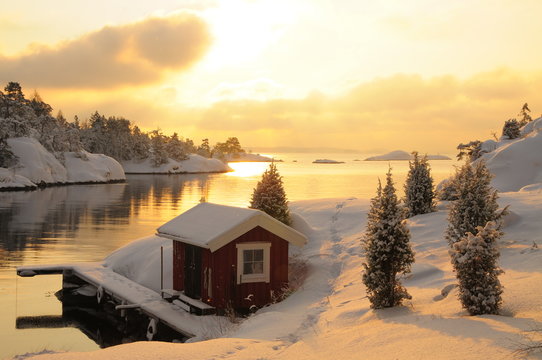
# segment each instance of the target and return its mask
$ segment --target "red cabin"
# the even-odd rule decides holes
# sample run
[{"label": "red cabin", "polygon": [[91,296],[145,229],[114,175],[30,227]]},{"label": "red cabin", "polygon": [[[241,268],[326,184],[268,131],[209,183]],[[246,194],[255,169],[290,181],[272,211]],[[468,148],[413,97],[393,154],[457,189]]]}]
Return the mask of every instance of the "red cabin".
[{"label": "red cabin", "polygon": [[280,295],[288,284],[288,249],[290,243],[300,247],[307,243],[306,236],[287,226],[262,211],[207,203],[201,203],[158,228],[157,235],[173,240],[173,287],[180,295],[181,299],[189,306],[191,311],[205,313],[205,309],[198,311],[193,309],[203,309],[197,303],[223,310],[229,307],[240,310],[247,310],[254,306],[260,307],[270,303]]}]

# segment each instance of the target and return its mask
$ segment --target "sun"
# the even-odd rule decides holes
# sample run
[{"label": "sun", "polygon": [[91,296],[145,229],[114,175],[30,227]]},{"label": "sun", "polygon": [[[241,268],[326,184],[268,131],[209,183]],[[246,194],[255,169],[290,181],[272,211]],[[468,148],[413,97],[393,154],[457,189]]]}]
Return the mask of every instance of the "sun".
[{"label": "sun", "polygon": [[287,27],[295,22],[297,12],[290,2],[279,0],[232,0],[221,2],[218,7],[207,10],[204,16],[208,22],[214,39],[212,48],[204,60],[204,65],[211,69],[240,65],[250,63],[275,42],[280,39]]}]

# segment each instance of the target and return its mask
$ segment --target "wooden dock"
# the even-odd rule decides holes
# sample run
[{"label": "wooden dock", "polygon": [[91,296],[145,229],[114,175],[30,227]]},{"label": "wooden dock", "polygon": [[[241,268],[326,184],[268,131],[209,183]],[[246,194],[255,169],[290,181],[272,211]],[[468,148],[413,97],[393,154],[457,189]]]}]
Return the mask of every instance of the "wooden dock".
[{"label": "wooden dock", "polygon": [[116,304],[116,308],[120,311],[128,309],[136,309],[150,318],[149,328],[154,327],[160,322],[172,329],[188,337],[200,336],[216,324],[216,316],[198,316],[190,312],[194,305],[182,302],[182,294],[177,294],[179,299],[171,303],[163,298],[162,295],[127,278],[98,263],[81,263],[79,264],[53,265],[21,266],[17,268],[17,275],[24,277],[52,274],[63,274],[65,283],[68,278],[76,277],[96,288],[96,296],[98,303],[102,302],[106,299],[111,300]]}]

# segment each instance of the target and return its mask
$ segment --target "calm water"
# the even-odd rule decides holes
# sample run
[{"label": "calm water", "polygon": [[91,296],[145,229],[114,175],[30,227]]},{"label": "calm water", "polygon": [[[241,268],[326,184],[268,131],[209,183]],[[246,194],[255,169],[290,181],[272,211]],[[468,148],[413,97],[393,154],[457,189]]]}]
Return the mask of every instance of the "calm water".
[{"label": "calm water", "polygon": [[[240,163],[231,165],[236,171],[226,174],[196,175],[130,175],[126,184],[84,185],[49,188],[32,192],[0,193],[0,358],[46,349],[72,351],[88,351],[100,347],[76,327],[59,327],[58,320],[62,314],[62,305],[53,294],[61,287],[61,275],[40,276],[33,278],[16,278],[15,267],[21,265],[56,263],[79,261],[99,261],[112,251],[132,240],[152,234],[159,225],[195,205],[204,197],[209,202],[241,206],[247,206],[253,189],[268,165],[264,163]],[[408,169],[408,162],[373,162],[353,161],[358,157],[351,154],[320,155],[316,154],[281,154],[276,157],[285,161],[276,165],[284,179],[285,189],[290,201],[317,198],[373,197],[378,177],[383,178],[390,164],[400,194]],[[16,319],[34,316],[51,316],[53,328],[16,328]],[[453,173],[454,161],[432,161],[432,173],[436,183]],[[330,157],[345,164],[311,164],[314,159]]]}]

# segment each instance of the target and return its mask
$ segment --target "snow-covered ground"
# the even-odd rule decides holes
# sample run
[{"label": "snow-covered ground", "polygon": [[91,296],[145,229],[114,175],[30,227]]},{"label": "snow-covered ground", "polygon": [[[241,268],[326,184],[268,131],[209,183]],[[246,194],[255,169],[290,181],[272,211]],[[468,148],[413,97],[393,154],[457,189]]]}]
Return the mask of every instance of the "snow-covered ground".
[{"label": "snow-covered ground", "polygon": [[[510,358],[519,345],[535,334],[530,330],[542,327],[542,226],[542,190],[534,186],[533,190],[501,194],[500,206],[510,205],[511,213],[506,220],[505,235],[500,241],[501,255],[500,263],[505,272],[501,277],[504,303],[501,315],[468,316],[457,299],[456,283],[443,233],[446,226],[447,203],[440,203],[437,212],[408,219],[416,260],[412,273],[402,280],[413,298],[400,307],[375,311],[370,308],[361,279],[363,255],[360,239],[364,231],[370,201],[350,198],[302,201],[291,204],[294,215],[294,227],[309,236],[309,243],[295,255],[299,262],[305,262],[307,273],[303,285],[284,301],[262,309],[239,324],[220,327],[221,338],[180,344],[152,342],[127,344],[87,353],[46,354],[38,358],[71,359],[210,359],[214,358],[239,359],[452,359]],[[159,262],[141,264],[150,253],[165,245],[166,258],[170,257],[171,247],[153,236],[128,245],[106,258],[106,265],[156,290],[155,276],[159,271]],[[542,354],[530,357],[541,358]]]},{"label": "snow-covered ground", "polygon": [[126,173],[160,174],[191,173],[214,173],[231,171],[231,168],[223,162],[217,159],[209,159],[196,154],[191,154],[187,160],[177,161],[169,158],[167,163],[157,167],[153,166],[151,159],[146,159],[141,161],[133,160],[121,162]]},{"label": "snow-covered ground", "polygon": [[[413,155],[408,152],[400,150],[395,150],[397,151],[392,151],[388,153],[376,156],[369,157],[364,160],[366,161],[380,161],[403,160],[413,160]],[[442,155],[427,155],[427,160],[451,160],[449,157]]]},{"label": "snow-covered ground", "polygon": [[6,139],[13,153],[20,159],[18,165],[11,169],[0,168],[0,188],[8,189],[13,188],[34,188],[41,183],[51,184],[64,183],[78,183],[95,182],[100,183],[121,180],[125,180],[125,174],[120,164],[115,160],[107,156],[99,154],[93,154],[83,151],[79,154],[68,152],[64,153],[64,165],[58,160],[35,139],[26,137]]},{"label": "snow-covered ground", "polygon": [[523,187],[535,183],[542,183],[542,118],[539,118],[529,123],[522,128],[522,137],[514,140],[502,139],[498,141],[488,140],[482,143],[482,151],[486,153],[480,158],[486,162],[488,168],[495,176],[492,182],[493,186],[500,191],[518,191]]}]

